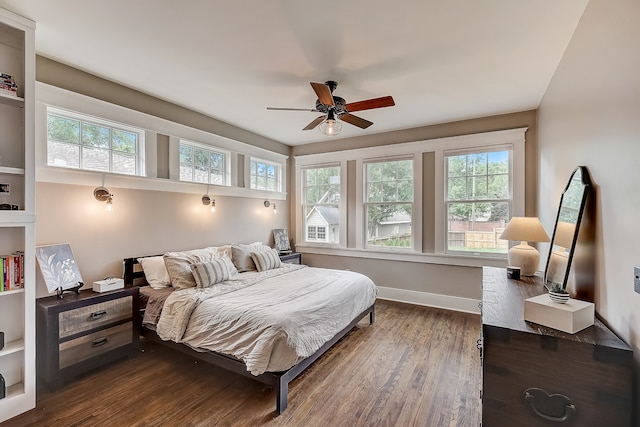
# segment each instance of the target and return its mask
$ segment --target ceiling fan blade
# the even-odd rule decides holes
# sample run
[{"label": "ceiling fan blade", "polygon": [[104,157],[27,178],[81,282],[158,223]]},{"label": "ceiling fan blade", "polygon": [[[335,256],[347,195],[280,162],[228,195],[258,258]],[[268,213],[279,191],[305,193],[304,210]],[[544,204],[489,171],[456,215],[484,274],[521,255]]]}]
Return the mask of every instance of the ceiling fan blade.
[{"label": "ceiling fan blade", "polygon": [[320,116],[315,119],[304,128],[302,129],[305,130],[310,130],[315,128],[316,127],[325,120],[326,117],[323,115],[324,116]]},{"label": "ceiling fan blade", "polygon": [[286,111],[302,111],[313,112],[317,112],[319,111],[315,109],[293,108],[273,107],[266,107],[267,110]]},{"label": "ceiling fan blade", "polygon": [[366,100],[360,101],[346,104],[347,111],[351,112],[379,108],[392,106],[396,105],[392,97],[393,96],[387,96],[383,97]]},{"label": "ceiling fan blade", "polygon": [[360,128],[365,129],[372,125],[374,123],[354,115],[347,113],[340,115],[340,120],[344,121]]},{"label": "ceiling fan blade", "polygon": [[323,83],[318,83],[310,82],[311,85],[319,99],[322,104],[332,107],[334,106],[334,102],[332,94],[330,89],[328,85]]}]

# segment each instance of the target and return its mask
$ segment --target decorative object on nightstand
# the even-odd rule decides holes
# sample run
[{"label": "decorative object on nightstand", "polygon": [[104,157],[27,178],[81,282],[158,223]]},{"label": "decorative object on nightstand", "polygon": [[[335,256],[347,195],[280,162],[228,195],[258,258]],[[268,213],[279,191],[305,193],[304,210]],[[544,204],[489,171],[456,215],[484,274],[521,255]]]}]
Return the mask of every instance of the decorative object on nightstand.
[{"label": "decorative object on nightstand", "polygon": [[557,283],[553,283],[549,288],[548,293],[549,297],[553,302],[563,304],[568,302],[570,297],[569,293],[563,288],[561,284]]},{"label": "decorative object on nightstand", "polygon": [[94,292],[105,292],[124,288],[124,283],[123,279],[115,277],[107,277],[104,279],[99,281],[93,282],[93,288]]},{"label": "decorative object on nightstand", "polygon": [[37,353],[37,374],[50,388],[57,388],[67,381],[80,374],[104,365],[122,357],[131,356],[138,346],[139,334],[136,324],[139,303],[137,286],[114,291],[99,293],[88,290],[80,291],[78,295],[69,295],[63,301],[54,296],[37,299],[36,311]]},{"label": "decorative object on nightstand", "polygon": [[286,254],[291,253],[291,249],[289,241],[288,233],[287,229],[273,229],[274,244],[274,248],[281,254]]},{"label": "decorative object on nightstand", "polygon": [[540,257],[538,250],[526,242],[550,242],[549,237],[537,217],[512,217],[507,226],[499,238],[504,240],[521,241],[521,243],[511,248],[508,253],[508,265],[513,266],[520,267],[522,276],[533,276],[537,270]]},{"label": "decorative object on nightstand", "polygon": [[36,258],[49,292],[56,292],[59,298],[63,298],[63,293],[67,291],[72,291],[78,294],[80,289],[84,284],[69,244],[65,244],[45,245],[36,247]]}]

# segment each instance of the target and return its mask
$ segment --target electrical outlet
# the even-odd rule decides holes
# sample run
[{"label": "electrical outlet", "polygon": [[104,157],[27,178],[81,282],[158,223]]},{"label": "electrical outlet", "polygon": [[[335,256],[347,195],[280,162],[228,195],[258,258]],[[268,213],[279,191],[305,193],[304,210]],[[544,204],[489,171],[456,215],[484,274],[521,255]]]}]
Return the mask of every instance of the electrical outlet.
[{"label": "electrical outlet", "polygon": [[634,286],[635,292],[640,293],[640,267],[636,266],[634,268]]}]

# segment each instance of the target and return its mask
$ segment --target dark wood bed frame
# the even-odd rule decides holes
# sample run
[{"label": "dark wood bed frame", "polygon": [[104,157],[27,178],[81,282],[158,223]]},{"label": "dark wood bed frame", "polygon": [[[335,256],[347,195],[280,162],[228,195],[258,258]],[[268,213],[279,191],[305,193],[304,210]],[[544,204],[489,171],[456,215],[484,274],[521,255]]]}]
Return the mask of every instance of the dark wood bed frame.
[{"label": "dark wood bed frame", "polygon": [[[375,303],[361,313],[331,339],[310,356],[285,371],[277,372],[266,372],[257,376],[251,374],[243,361],[227,355],[211,351],[199,352],[186,345],[160,339],[154,331],[143,327],[142,322],[143,312],[141,311],[138,321],[138,325],[140,332],[145,338],[200,359],[214,365],[253,379],[276,389],[276,412],[281,415],[288,407],[288,384],[348,333],[355,325],[368,315],[371,325],[375,320]],[[130,286],[147,286],[143,270],[136,267],[138,258],[124,258],[124,284]]]}]

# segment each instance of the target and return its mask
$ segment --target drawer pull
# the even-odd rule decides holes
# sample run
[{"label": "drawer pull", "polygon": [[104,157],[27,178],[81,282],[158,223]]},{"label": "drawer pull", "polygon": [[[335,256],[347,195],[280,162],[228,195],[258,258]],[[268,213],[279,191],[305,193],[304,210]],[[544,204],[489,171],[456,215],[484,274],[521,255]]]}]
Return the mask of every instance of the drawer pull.
[{"label": "drawer pull", "polygon": [[97,339],[91,342],[91,346],[94,348],[96,348],[106,344],[109,342],[109,338],[107,337],[103,337],[99,339]]},{"label": "drawer pull", "polygon": [[561,394],[549,394],[545,391],[539,388],[528,388],[523,393],[523,397],[529,404],[534,413],[538,416],[544,419],[552,422],[565,423],[571,420],[577,410],[575,405],[568,397]]},{"label": "drawer pull", "polygon": [[105,310],[101,310],[96,312],[91,313],[90,318],[92,320],[96,320],[107,314],[107,311]]}]

